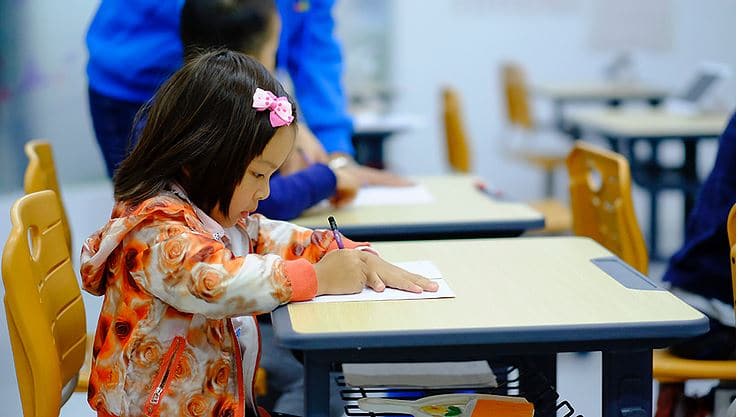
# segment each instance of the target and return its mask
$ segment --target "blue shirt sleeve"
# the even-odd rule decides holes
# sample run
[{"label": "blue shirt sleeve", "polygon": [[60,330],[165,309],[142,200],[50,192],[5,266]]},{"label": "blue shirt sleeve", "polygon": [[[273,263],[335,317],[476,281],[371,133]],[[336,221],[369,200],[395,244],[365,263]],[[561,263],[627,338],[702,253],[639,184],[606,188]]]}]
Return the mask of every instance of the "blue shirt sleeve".
[{"label": "blue shirt sleeve", "polygon": [[270,180],[270,195],[267,199],[260,202],[256,212],[264,215],[269,218],[277,220],[290,220],[296,218],[305,210],[323,200],[332,196],[336,190],[336,177],[329,167],[323,164],[315,164],[307,168],[286,176],[275,175]]},{"label": "blue shirt sleeve", "polygon": [[341,50],[337,40],[333,35],[334,23],[331,11],[334,0],[314,0],[309,2],[289,0],[278,0],[277,3],[282,20],[282,30],[277,57],[277,66],[286,69],[292,79],[298,103],[307,124],[323,145],[328,153],[339,152],[355,154],[351,139],[353,124],[347,109],[346,97],[341,84],[342,66]]}]

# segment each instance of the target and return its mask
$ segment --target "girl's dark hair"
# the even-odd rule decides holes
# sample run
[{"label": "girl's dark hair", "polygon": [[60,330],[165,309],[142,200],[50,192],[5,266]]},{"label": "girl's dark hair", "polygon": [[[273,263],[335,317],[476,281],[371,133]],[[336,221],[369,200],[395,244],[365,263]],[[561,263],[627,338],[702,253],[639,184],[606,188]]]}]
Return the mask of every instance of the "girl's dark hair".
[{"label": "girl's dark hair", "polygon": [[183,44],[186,60],[200,49],[219,47],[240,51],[252,55],[261,49],[267,37],[268,30],[272,17],[277,13],[274,0],[186,0],[180,15],[180,36]]},{"label": "girl's dark hair", "polygon": [[[279,83],[259,62],[241,53],[224,50],[218,50],[205,53],[190,60],[161,86],[149,106],[141,110],[138,117],[148,117],[137,144],[116,171],[113,178],[115,199],[135,205],[163,191],[174,181],[180,184],[194,204],[209,214],[218,203],[221,212],[226,215],[236,186],[241,182],[248,164],[262,152],[277,130],[269,122],[269,111],[258,111],[252,107],[254,91],[258,87],[289,99],[296,117],[296,104]],[[288,128],[295,129],[297,124],[293,122]]]}]

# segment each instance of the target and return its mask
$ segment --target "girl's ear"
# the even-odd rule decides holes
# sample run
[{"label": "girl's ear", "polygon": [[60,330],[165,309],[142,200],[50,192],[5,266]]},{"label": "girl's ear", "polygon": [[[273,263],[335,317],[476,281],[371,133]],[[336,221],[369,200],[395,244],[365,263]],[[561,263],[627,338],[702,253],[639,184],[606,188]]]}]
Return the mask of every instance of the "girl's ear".
[{"label": "girl's ear", "polygon": [[182,167],[182,172],[184,176],[186,179],[190,179],[190,170],[189,166],[186,166],[186,165]]}]

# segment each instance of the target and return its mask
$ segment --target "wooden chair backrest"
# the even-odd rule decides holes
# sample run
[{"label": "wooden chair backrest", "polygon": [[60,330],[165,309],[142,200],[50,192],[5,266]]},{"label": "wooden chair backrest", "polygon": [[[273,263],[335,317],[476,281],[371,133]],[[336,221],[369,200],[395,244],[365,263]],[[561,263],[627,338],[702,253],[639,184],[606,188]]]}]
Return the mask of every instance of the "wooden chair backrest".
[{"label": "wooden chair backrest", "polygon": [[637,221],[631,195],[631,179],[629,165],[626,159],[621,155],[578,140],[566,160],[570,182],[570,191],[574,234],[589,237],[603,245],[637,270],[646,275],[648,271],[648,258],[645,243]]},{"label": "wooden chair backrest", "polygon": [[20,396],[25,417],[57,417],[62,405],[69,397],[75,388],[79,371],[83,364],[87,340],[85,311],[80,290],[66,243],[58,199],[53,191],[47,190],[25,195],[15,202],[11,210],[11,229],[2,254],[2,278],[5,289],[4,301]]},{"label": "wooden chair backrest", "polygon": [[459,95],[454,89],[448,87],[443,89],[442,95],[443,105],[443,119],[446,143],[448,162],[454,171],[462,173],[467,173],[471,171],[472,165],[469,149],[468,137],[464,125]]}]

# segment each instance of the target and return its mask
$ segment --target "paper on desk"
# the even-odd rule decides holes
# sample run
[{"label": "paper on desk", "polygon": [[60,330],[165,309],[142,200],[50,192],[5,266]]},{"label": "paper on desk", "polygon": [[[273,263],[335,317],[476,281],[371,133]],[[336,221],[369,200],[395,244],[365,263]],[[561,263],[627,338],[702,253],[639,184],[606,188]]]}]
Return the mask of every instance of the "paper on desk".
[{"label": "paper on desk", "polygon": [[362,187],[359,191],[352,205],[357,207],[366,206],[380,206],[426,204],[431,203],[435,200],[433,196],[424,185],[418,184],[413,186],[403,187],[375,186]]},{"label": "paper on desk", "polygon": [[497,387],[497,381],[487,361],[483,361],[416,363],[395,363],[343,364],[342,369],[346,383],[351,386],[368,387],[416,387],[421,388],[450,387]]},{"label": "paper on desk", "polygon": [[365,288],[362,292],[356,294],[336,295],[325,295],[316,297],[312,300],[304,302],[308,303],[333,302],[368,301],[396,300],[419,299],[452,298],[456,296],[442,277],[440,270],[431,261],[413,261],[411,262],[393,262],[393,264],[406,270],[427,277],[425,278],[431,279],[438,284],[439,288],[437,292],[423,292],[419,294],[399,290],[391,288],[387,288],[382,292],[377,292],[369,288]]}]

